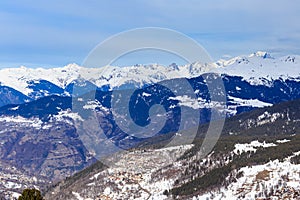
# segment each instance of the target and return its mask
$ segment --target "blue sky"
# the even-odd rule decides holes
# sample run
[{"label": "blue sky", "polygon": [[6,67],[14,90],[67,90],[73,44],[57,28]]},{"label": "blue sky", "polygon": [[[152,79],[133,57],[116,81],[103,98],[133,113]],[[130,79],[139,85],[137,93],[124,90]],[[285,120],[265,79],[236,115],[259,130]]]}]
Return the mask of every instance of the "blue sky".
[{"label": "blue sky", "polygon": [[[296,0],[276,0],[272,1],[250,0],[243,1],[239,0],[213,0],[209,1],[193,0],[153,0],[149,1],[143,0],[127,0],[103,1],[99,0],[79,1],[74,0],[56,1],[45,1],[21,0],[19,1],[0,1],[0,67],[17,67],[22,64],[31,67],[43,66],[48,67],[61,66],[71,63],[81,64],[90,51],[100,42],[113,35],[129,29],[144,27],[161,27],[173,29],[183,33],[199,42],[210,54],[214,60],[242,54],[249,54],[257,50],[263,50],[268,51],[274,55],[300,54],[300,3]],[[135,56],[122,60],[125,64],[133,62],[147,62],[147,60],[134,60]],[[165,62],[172,60],[172,55]]]}]

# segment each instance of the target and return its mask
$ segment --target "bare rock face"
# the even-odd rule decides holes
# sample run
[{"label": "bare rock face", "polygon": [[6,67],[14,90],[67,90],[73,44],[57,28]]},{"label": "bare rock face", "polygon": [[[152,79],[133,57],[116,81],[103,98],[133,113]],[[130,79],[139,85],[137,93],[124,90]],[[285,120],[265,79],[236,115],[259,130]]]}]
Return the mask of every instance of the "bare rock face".
[{"label": "bare rock face", "polygon": [[11,116],[0,122],[1,131],[0,136],[0,152],[1,160],[6,162],[30,174],[38,174],[45,177],[50,180],[60,180],[83,168],[93,161],[92,157],[89,156],[87,151],[79,139],[74,126],[65,122],[53,121],[43,122],[38,119],[33,118],[29,119],[25,119],[20,117],[13,117]]}]

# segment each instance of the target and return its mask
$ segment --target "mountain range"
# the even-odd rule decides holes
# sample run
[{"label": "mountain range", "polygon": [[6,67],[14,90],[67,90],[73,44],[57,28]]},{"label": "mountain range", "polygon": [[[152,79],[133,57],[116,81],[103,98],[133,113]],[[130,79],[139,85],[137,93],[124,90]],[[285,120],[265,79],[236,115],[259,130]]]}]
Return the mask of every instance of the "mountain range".
[{"label": "mountain range", "polygon": [[[8,171],[19,174],[23,177],[27,177],[25,181],[12,180],[8,177],[0,188],[6,197],[18,193],[29,184],[33,187],[41,187],[63,179],[97,162],[93,153],[81,141],[76,124],[85,120],[84,114],[74,110],[74,102],[81,106],[83,111],[96,111],[96,115],[102,129],[109,140],[122,149],[134,149],[145,143],[154,145],[155,141],[132,136],[121,129],[115,121],[111,101],[115,91],[124,94],[134,91],[128,105],[131,115],[135,123],[143,127],[152,122],[158,123],[162,119],[159,114],[149,120],[149,112],[151,107],[156,104],[162,105],[168,114],[164,125],[157,135],[171,137],[179,131],[187,129],[192,126],[199,126],[199,140],[201,140],[201,130],[207,130],[207,123],[226,116],[223,135],[236,139],[242,133],[253,137],[267,135],[291,135],[298,132],[298,113],[296,109],[300,95],[300,72],[299,68],[300,56],[286,56],[279,58],[273,58],[269,53],[260,51],[247,56],[240,56],[227,60],[222,60],[212,63],[195,63],[179,66],[174,63],[168,66],[163,66],[155,64],[120,67],[107,66],[100,68],[87,68],[72,64],[59,68],[46,69],[42,68],[33,69],[24,67],[0,69],[0,135],[1,139],[0,148],[0,166],[10,166]],[[209,90],[207,83],[214,80],[218,74],[224,85],[224,102],[215,102],[211,100],[211,95],[218,94],[219,90]],[[187,179],[183,179],[167,187],[167,192],[176,195],[187,195],[171,189],[185,187],[183,183],[188,183]],[[185,94],[184,83],[188,83],[193,90],[193,94]],[[70,199],[77,195],[83,195],[78,191],[69,189]],[[178,96],[163,85],[172,85],[174,91],[181,91]],[[180,116],[186,116],[184,125],[180,126]],[[199,120],[190,114],[195,111],[199,113]],[[212,113],[216,107],[217,114],[213,120]],[[187,148],[192,152],[197,143]],[[126,124],[130,124],[124,116],[120,116]],[[37,181],[29,177],[39,177]],[[137,135],[142,134],[144,130],[140,130]],[[166,168],[166,171],[178,169]],[[200,162],[198,159],[192,162]],[[218,165],[216,169],[222,166]]]},{"label": "mountain range", "polygon": [[206,73],[214,72],[232,77],[242,77],[242,79],[251,85],[259,85],[272,86],[276,80],[284,82],[289,81],[299,81],[300,77],[299,71],[297,67],[299,63],[300,57],[296,55],[277,58],[273,58],[269,53],[259,51],[248,56],[241,56],[235,57],[229,60],[222,60],[212,63],[201,63],[197,62],[183,66],[179,66],[174,63],[168,66],[164,66],[156,64],[127,66],[129,67],[121,67],[107,66],[99,68],[85,68],[73,63],[61,68],[51,68],[47,69],[43,68],[29,68],[22,66],[19,68],[9,68],[0,70],[1,96],[1,106],[8,104],[22,103],[38,99],[49,95],[72,96],[72,85],[79,84],[83,87],[89,87],[93,86],[105,91],[120,88],[140,88],[146,85],[157,83],[164,80],[168,80],[178,78],[194,78]]}]

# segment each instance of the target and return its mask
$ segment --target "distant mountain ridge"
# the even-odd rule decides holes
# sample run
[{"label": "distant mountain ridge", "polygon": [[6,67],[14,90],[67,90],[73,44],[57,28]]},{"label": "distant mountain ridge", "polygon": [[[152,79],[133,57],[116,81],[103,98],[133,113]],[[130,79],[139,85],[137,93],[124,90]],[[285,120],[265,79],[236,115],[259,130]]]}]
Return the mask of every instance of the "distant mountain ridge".
[{"label": "distant mountain ridge", "polygon": [[300,82],[300,72],[299,68],[300,60],[300,56],[295,55],[278,58],[273,58],[269,53],[259,51],[248,56],[240,56],[227,60],[222,60],[212,63],[200,63],[198,62],[182,66],[178,66],[174,63],[169,66],[164,66],[156,64],[144,65],[136,65],[122,68],[118,67],[109,66],[98,68],[85,68],[75,64],[70,64],[64,67],[47,69],[39,68],[34,69],[25,67],[0,69],[0,88],[4,87],[10,92],[10,97],[3,92],[0,98],[0,106],[9,104],[26,102],[32,100],[51,95],[68,96],[72,96],[72,88],[74,84],[79,84],[83,87],[90,87],[105,90],[122,89],[130,87],[139,88],[166,80],[181,78],[195,78],[205,73],[214,72],[230,76],[241,77],[246,81],[253,85],[261,85],[272,86],[275,80],[284,81],[291,80]]}]

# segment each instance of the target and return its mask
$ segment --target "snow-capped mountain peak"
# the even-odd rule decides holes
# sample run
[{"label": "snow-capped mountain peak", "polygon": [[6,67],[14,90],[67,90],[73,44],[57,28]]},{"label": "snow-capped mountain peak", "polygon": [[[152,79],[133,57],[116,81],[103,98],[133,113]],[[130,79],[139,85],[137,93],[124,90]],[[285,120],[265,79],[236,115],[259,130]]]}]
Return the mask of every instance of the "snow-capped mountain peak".
[{"label": "snow-capped mountain peak", "polygon": [[273,58],[268,52],[259,51],[248,56],[240,56],[233,58],[229,60],[218,60],[215,64],[218,68],[218,72],[224,74],[243,77],[244,80],[246,80],[252,84],[266,84],[268,81],[271,85],[274,80],[281,79],[285,80],[287,79],[291,79],[300,81],[300,67],[296,60],[300,60],[299,56],[286,56],[279,58]]},{"label": "snow-capped mountain peak", "polygon": [[42,68],[30,68],[23,66],[16,68],[8,68],[0,70],[0,80],[1,84],[15,89],[19,91],[28,96],[33,92],[33,89],[28,86],[34,82],[37,83],[36,81],[41,80],[47,81],[59,87],[64,88],[74,80],[78,79],[79,70],[81,69],[78,65],[74,64],[70,64],[66,66],[61,68],[48,68],[50,69]]},{"label": "snow-capped mountain peak", "polygon": [[260,57],[265,59],[268,58],[273,58],[270,54],[270,53],[263,51],[258,51],[254,53],[249,56],[250,57],[255,57],[253,56],[257,57]]}]

